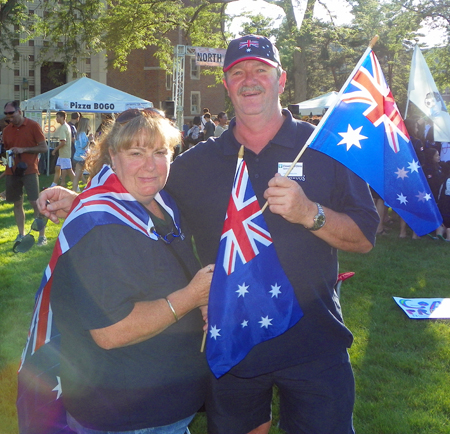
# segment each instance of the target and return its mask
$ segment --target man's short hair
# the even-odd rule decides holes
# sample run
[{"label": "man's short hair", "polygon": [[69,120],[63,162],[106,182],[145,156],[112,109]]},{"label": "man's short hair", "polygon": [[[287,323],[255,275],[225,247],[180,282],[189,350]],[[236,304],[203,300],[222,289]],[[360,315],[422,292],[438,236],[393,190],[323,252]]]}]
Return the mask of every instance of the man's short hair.
[{"label": "man's short hair", "polygon": [[72,112],[71,114],[71,118],[72,120],[80,118],[80,113],[76,112]]},{"label": "man's short hair", "polygon": [[211,114],[208,112],[204,114],[204,117],[208,119],[211,119]]},{"label": "man's short hair", "polygon": [[220,112],[219,112],[217,116],[219,118],[217,119],[222,119],[226,114],[226,112],[222,111]]},{"label": "man's short hair", "polygon": [[16,111],[20,110],[20,101],[18,100],[8,101],[4,106],[5,109],[7,107],[5,106],[12,105]]},{"label": "man's short hair", "polygon": [[59,116],[64,118],[65,120],[66,118],[66,112],[64,111],[58,111],[56,114],[56,116]]}]

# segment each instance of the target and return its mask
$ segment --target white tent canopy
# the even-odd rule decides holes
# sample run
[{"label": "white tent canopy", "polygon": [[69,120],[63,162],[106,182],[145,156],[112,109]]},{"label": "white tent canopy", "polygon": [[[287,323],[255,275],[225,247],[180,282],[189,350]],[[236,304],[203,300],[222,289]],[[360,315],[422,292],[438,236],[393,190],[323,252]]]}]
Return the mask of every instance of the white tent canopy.
[{"label": "white tent canopy", "polygon": [[[298,114],[302,116],[317,115],[323,115],[327,109],[335,103],[337,99],[338,93],[333,91],[314,98],[297,104],[293,104],[289,106],[290,110],[292,108],[293,113]],[[298,107],[298,113],[296,112]]]},{"label": "white tent canopy", "polygon": [[30,99],[21,102],[21,109],[25,111],[57,111],[61,110],[71,112],[71,111],[97,113],[118,113],[130,108],[142,108],[153,107],[153,103],[121,91],[86,77],[83,77],[68,83]]}]

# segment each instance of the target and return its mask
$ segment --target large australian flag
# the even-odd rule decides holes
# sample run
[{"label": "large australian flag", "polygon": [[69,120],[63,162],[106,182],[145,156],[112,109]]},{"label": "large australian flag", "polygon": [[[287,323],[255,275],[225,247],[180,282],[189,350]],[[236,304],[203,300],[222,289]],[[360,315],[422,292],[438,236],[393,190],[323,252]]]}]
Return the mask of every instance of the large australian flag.
[{"label": "large australian flag", "polygon": [[250,181],[245,161],[239,156],[233,187],[226,214],[209,297],[208,315],[207,360],[214,375],[219,378],[242,360],[255,345],[280,335],[298,322],[303,315],[291,285],[280,264],[272,240]]},{"label": "large australian flag", "polygon": [[339,161],[367,182],[402,219],[420,236],[427,234],[441,225],[442,219],[411,142],[402,118],[382,72],[379,62],[372,50],[368,48],[366,52],[339,93],[336,105],[329,109],[308,142],[310,147],[326,154]]}]

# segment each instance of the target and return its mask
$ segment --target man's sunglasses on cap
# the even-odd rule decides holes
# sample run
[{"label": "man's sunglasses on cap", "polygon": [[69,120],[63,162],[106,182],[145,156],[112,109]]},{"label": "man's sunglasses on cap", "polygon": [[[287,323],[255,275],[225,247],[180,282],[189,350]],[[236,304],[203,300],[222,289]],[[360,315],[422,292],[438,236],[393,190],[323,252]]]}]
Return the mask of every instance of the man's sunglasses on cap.
[{"label": "man's sunglasses on cap", "polygon": [[15,110],[13,111],[4,112],[4,115],[12,115],[17,111]]},{"label": "man's sunglasses on cap", "polygon": [[116,118],[115,122],[116,122],[122,125],[127,123],[133,119],[144,114],[148,115],[152,117],[157,117],[159,116],[165,118],[165,113],[155,108],[145,108],[143,109],[129,109],[123,112]]}]

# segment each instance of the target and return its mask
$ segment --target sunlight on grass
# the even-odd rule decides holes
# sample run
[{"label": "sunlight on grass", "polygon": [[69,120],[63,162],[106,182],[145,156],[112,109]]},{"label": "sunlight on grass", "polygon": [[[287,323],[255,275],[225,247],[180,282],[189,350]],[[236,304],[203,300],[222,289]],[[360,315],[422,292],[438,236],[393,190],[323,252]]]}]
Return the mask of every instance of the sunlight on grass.
[{"label": "sunlight on grass", "polygon": [[[376,247],[367,255],[340,252],[340,271],[355,271],[355,276],[342,284],[341,301],[344,318],[347,325],[354,335],[354,343],[350,351],[356,382],[356,400],[354,418],[356,432],[360,434],[448,434],[450,430],[450,395],[447,388],[450,383],[450,322],[442,320],[409,320],[395,303],[392,297],[444,297],[449,295],[450,269],[450,245],[424,237],[420,240],[398,239],[398,222],[387,235],[378,238]],[[50,244],[41,248],[33,247],[27,254],[14,254],[11,249],[17,233],[11,205],[0,201],[0,276],[2,284],[0,294],[0,434],[17,434],[17,426],[15,405],[18,362],[25,343],[32,312],[35,294],[52,251],[60,226],[49,223],[46,233]],[[192,434],[206,434],[206,417],[202,412],[195,419],[191,430]],[[279,421],[278,399],[276,395],[273,401],[274,424]],[[33,215],[26,200],[26,228],[30,227]],[[50,185],[53,177],[41,177],[41,185]],[[269,433],[282,434],[281,430],[274,426]],[[0,192],[4,187],[4,180],[0,180]]]}]

